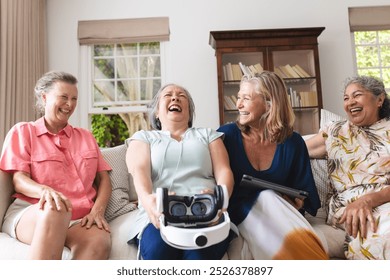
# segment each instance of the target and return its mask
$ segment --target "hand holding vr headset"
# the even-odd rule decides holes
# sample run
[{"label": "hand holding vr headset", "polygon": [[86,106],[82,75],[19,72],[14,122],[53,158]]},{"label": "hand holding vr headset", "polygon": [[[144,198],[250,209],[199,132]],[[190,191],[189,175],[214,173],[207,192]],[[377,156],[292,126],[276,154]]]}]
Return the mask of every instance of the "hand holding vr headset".
[{"label": "hand holding vr headset", "polygon": [[229,216],[226,210],[228,205],[229,197],[226,186],[217,185],[212,194],[208,193],[197,194],[192,196],[186,196],[168,195],[168,188],[158,188],[156,194],[157,211],[163,214],[159,217],[161,238],[172,247],[182,249],[195,249],[208,247],[218,243],[225,239],[229,235],[230,225],[230,221]]}]

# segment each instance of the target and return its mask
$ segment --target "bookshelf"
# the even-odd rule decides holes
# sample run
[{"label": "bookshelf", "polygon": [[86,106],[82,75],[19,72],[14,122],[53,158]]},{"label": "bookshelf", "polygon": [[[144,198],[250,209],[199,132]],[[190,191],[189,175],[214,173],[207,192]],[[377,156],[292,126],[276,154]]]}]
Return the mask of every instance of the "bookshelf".
[{"label": "bookshelf", "polygon": [[318,46],[318,38],[325,27],[313,27],[309,28],[264,29],[250,30],[210,31],[209,44],[214,48],[217,62],[219,114],[220,125],[237,120],[237,111],[235,107],[235,98],[238,92],[240,79],[244,73],[259,73],[264,70],[274,71],[282,77],[286,85],[288,93],[296,118],[294,129],[302,135],[318,132],[322,99]]}]

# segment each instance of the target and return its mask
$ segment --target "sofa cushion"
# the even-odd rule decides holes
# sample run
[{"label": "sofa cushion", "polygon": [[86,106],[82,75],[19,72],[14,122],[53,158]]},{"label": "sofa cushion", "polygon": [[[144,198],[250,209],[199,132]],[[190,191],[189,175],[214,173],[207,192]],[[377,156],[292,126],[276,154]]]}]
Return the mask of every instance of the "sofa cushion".
[{"label": "sofa cushion", "polygon": [[115,219],[109,223],[111,230],[112,249],[109,258],[111,260],[122,260],[137,259],[137,255],[138,249],[135,244],[128,244],[131,228],[136,224],[137,220],[138,210],[135,210],[120,216]]},{"label": "sofa cushion", "polygon": [[327,160],[325,159],[311,159],[310,162],[314,180],[320,199],[321,203],[321,207],[325,209],[330,195],[331,195],[332,189],[330,184],[329,183],[327,173],[328,175],[327,168]]},{"label": "sofa cushion", "polygon": [[[130,201],[137,201],[138,199],[137,193],[136,193],[133,181],[132,175],[129,172],[128,174],[130,191],[129,189],[129,197]],[[127,151],[129,141],[127,140],[124,145],[126,148]]]},{"label": "sofa cushion", "polygon": [[[327,159],[311,159],[311,166],[315,182],[319,195],[321,203],[321,207],[326,208],[327,203],[329,198],[332,193],[332,189],[331,185],[329,181],[327,169]],[[321,109],[321,114],[320,125],[321,129],[326,124],[332,121],[337,121],[346,119],[344,117],[336,114],[325,109]],[[309,139],[316,134],[312,134],[310,135],[303,135],[304,140]]]},{"label": "sofa cushion", "polygon": [[326,124],[331,121],[336,121],[345,120],[346,118],[344,117],[329,111],[325,109],[321,109],[320,127],[321,128]]},{"label": "sofa cushion", "polygon": [[101,150],[103,157],[112,169],[109,174],[111,180],[112,188],[112,193],[106,210],[105,217],[108,222],[112,221],[114,219],[119,216],[129,212],[137,208],[134,199],[134,194],[132,194],[132,190],[134,193],[134,187],[131,183],[132,181],[128,172],[125,159],[126,151],[126,145],[121,145],[116,147],[110,148],[104,148]]},{"label": "sofa cushion", "polygon": [[345,259],[343,248],[345,237],[345,231],[341,229],[334,227],[324,223],[326,217],[326,213],[324,209],[320,209],[315,217],[308,214],[304,214],[306,218],[312,226],[318,236],[321,240],[324,246],[326,251],[331,259]]}]

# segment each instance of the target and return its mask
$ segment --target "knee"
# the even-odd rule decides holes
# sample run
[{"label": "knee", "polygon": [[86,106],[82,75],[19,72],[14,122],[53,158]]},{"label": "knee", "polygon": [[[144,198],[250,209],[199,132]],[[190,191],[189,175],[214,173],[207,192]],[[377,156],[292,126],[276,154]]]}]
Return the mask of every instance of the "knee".
[{"label": "knee", "polygon": [[92,238],[88,238],[86,242],[87,242],[86,246],[82,249],[85,250],[90,255],[90,259],[102,259],[100,260],[108,259],[110,254],[112,245],[110,235],[105,233],[107,232],[101,233],[103,234],[96,235]]},{"label": "knee", "polygon": [[39,211],[39,217],[42,221],[46,221],[53,225],[57,225],[60,223],[62,223],[68,227],[70,221],[72,216],[72,212],[67,210],[64,203],[62,201],[62,206],[60,209],[52,208],[47,204],[45,204],[42,210],[43,211]]},{"label": "knee", "polygon": [[180,250],[179,250],[168,245],[163,241],[161,240],[159,244],[154,242],[155,243],[151,244],[150,243],[146,241],[141,239],[140,245],[140,252],[143,260],[166,260],[181,259],[182,257]]},{"label": "knee", "polygon": [[160,231],[155,228],[152,224],[150,224],[144,231],[141,239],[139,244],[140,250],[141,255],[144,260],[154,260],[175,259],[180,259],[181,257],[179,250],[170,246],[161,238]]},{"label": "knee", "polygon": [[260,199],[263,200],[269,201],[270,200],[277,198],[281,197],[280,196],[272,190],[264,190],[262,191],[261,191],[260,195]]}]

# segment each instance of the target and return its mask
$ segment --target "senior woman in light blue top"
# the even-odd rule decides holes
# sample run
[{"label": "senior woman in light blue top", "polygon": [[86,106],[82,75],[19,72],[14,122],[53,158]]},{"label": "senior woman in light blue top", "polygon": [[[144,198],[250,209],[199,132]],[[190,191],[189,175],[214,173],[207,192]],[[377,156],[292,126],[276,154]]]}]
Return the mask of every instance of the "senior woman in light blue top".
[{"label": "senior woman in light blue top", "polygon": [[132,174],[135,187],[139,200],[139,206],[140,210],[136,227],[132,229],[130,240],[135,240],[139,246],[139,251],[142,259],[221,259],[225,253],[229,244],[230,238],[210,247],[194,250],[183,250],[171,247],[160,237],[158,217],[162,214],[157,211],[155,190],[159,187],[167,188],[177,195],[192,195],[207,192],[212,192],[216,185],[226,185],[230,197],[233,186],[233,176],[230,169],[228,156],[221,138],[223,134],[209,128],[192,128],[195,106],[191,96],[187,90],[180,85],[172,84],[167,84],[157,92],[151,105],[150,120],[154,131],[138,131],[129,139],[126,160],[129,172]]}]

